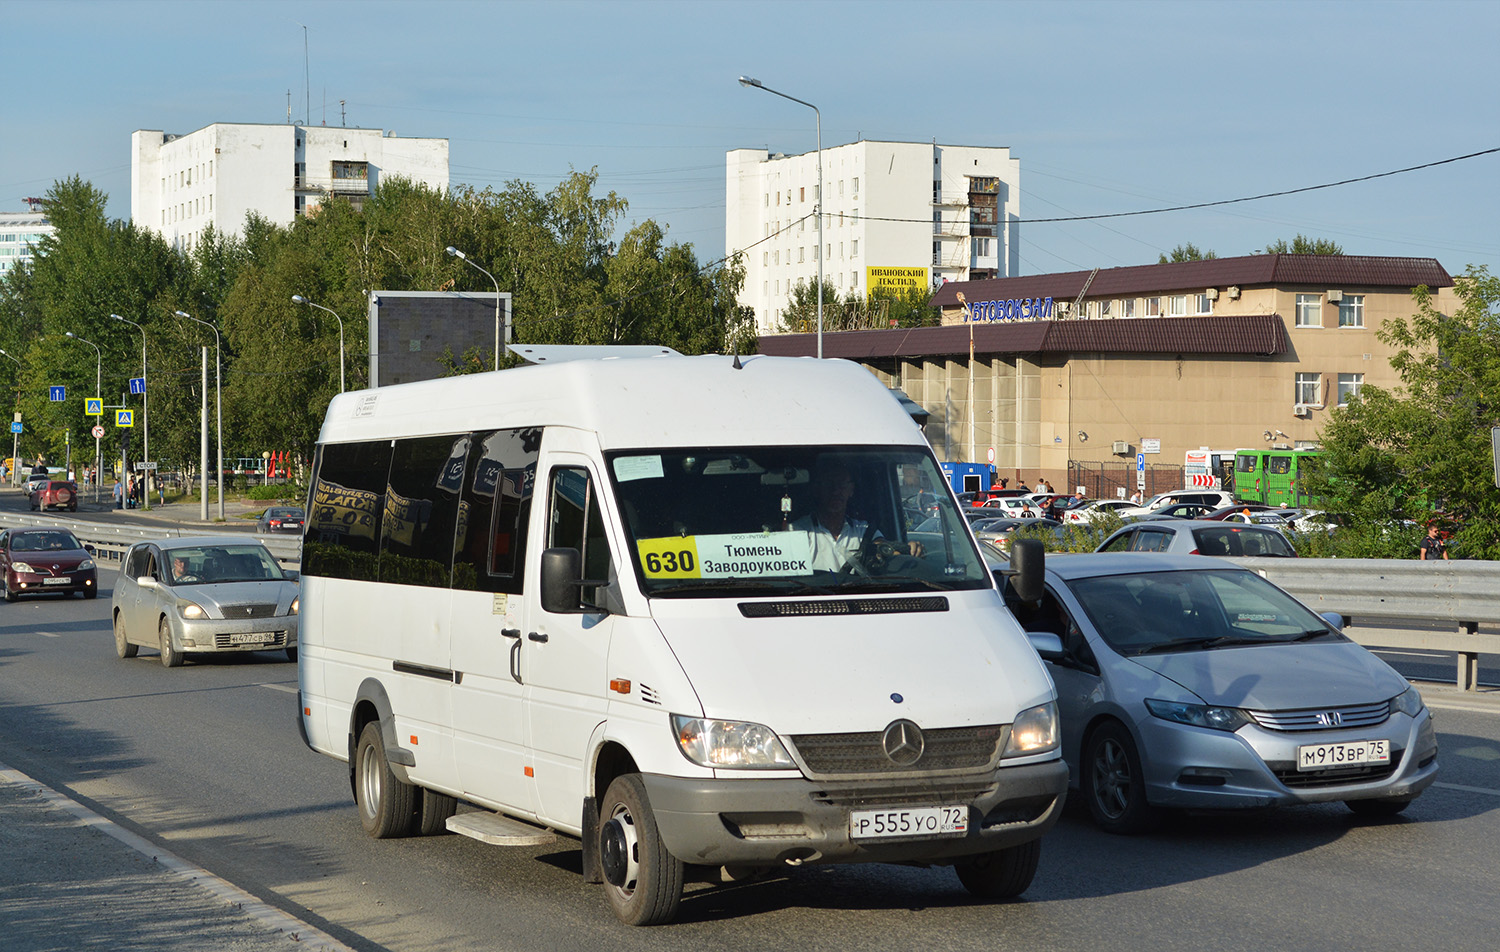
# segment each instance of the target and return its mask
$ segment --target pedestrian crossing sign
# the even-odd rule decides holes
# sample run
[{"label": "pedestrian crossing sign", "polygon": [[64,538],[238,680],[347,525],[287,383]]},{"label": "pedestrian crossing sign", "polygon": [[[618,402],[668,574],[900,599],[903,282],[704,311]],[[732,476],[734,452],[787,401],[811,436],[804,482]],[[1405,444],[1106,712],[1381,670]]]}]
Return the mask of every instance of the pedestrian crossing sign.
[{"label": "pedestrian crossing sign", "polygon": [[133,427],[133,410],[125,409],[115,410],[115,423],[116,427]]},{"label": "pedestrian crossing sign", "polygon": [[85,414],[89,416],[103,416],[102,398],[95,398],[86,398],[85,403]]}]

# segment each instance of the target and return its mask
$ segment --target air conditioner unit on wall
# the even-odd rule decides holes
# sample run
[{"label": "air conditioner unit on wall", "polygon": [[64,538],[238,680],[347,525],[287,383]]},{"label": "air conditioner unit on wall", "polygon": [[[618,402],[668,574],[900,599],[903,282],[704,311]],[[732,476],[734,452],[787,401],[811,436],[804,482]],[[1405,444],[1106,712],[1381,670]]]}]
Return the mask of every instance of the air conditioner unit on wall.
[{"label": "air conditioner unit on wall", "polygon": [[1114,441],[1112,453],[1119,455],[1130,454],[1130,444],[1125,441]]},{"label": "air conditioner unit on wall", "polygon": [[1293,412],[1296,417],[1306,417],[1310,416],[1311,410],[1307,404],[1294,404]]},{"label": "air conditioner unit on wall", "polygon": [[1342,299],[1342,290],[1329,290],[1327,293],[1327,298],[1330,303],[1339,303]]},{"label": "air conditioner unit on wall", "polygon": [[1207,288],[1205,294],[1209,300],[1217,300],[1219,293],[1216,288]]},{"label": "air conditioner unit on wall", "polygon": [[1227,290],[1228,297],[1232,300],[1238,300],[1241,293],[1239,286],[1230,286]]}]

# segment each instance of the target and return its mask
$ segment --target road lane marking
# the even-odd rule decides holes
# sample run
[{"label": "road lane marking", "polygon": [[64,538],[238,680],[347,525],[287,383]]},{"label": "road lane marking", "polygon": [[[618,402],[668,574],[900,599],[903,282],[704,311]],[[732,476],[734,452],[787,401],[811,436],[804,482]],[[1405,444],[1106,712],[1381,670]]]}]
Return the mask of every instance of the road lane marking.
[{"label": "road lane marking", "polygon": [[1436,709],[1495,715],[1500,713],[1500,705],[1493,704],[1487,705],[1475,703],[1465,703],[1439,696],[1435,697],[1424,695],[1423,700],[1428,707]]},{"label": "road lane marking", "polygon": [[53,638],[57,638],[61,637],[58,633],[43,631],[39,631],[36,633],[45,637]]},{"label": "road lane marking", "polygon": [[270,683],[257,683],[255,686],[261,687],[294,695],[298,693],[298,688],[284,684]]},{"label": "road lane marking", "polygon": [[199,886],[257,922],[286,936],[289,944],[299,948],[327,950],[331,952],[355,952],[351,948],[314,926],[266,903],[226,880],[173,854],[163,847],[127,830],[65,795],[0,762],[0,781],[38,795],[50,805],[71,815],[81,824],[111,837],[192,885]]},{"label": "road lane marking", "polygon": [[1443,782],[1434,782],[1433,786],[1453,790],[1464,792],[1486,794],[1492,796],[1500,797],[1500,789],[1487,788]]}]

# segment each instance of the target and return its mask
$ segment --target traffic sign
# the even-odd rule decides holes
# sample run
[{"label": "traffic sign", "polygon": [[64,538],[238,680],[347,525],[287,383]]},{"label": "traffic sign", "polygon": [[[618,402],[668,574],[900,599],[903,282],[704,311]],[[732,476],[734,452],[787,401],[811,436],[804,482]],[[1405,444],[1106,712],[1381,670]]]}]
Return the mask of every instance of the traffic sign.
[{"label": "traffic sign", "polygon": [[144,376],[137,378],[130,378],[129,383],[129,392],[132,394],[144,394],[146,391],[146,381]]},{"label": "traffic sign", "polygon": [[106,430],[100,425],[95,424],[92,429],[91,434],[94,438],[99,439],[103,438]]},{"label": "traffic sign", "polygon": [[134,469],[137,471],[153,471],[157,469],[158,465],[156,461],[138,461],[134,463]]},{"label": "traffic sign", "polygon": [[1136,455],[1136,467],[1138,472],[1143,472],[1145,469],[1145,454],[1143,452]]},{"label": "traffic sign", "polygon": [[103,411],[102,398],[97,397],[95,398],[86,398],[85,403],[85,415],[102,417]]},{"label": "traffic sign", "polygon": [[13,421],[11,424],[11,432],[14,434],[19,434],[23,432],[23,424],[19,421]]},{"label": "traffic sign", "polygon": [[115,426],[121,428],[133,427],[133,410],[125,409],[120,409],[115,411]]},{"label": "traffic sign", "polygon": [[49,398],[50,402],[64,402],[66,398],[66,390],[65,386],[59,385],[54,385],[49,387]]}]

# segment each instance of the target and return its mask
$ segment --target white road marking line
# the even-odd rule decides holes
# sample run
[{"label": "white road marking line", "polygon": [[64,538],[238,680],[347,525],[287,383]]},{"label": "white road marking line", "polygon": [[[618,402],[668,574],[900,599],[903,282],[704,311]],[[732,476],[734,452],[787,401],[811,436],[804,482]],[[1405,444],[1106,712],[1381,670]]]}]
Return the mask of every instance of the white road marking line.
[{"label": "white road marking line", "polygon": [[1433,786],[1453,790],[1465,792],[1485,794],[1500,797],[1500,789],[1480,787],[1442,782],[1434,782]]},{"label": "white road marking line", "polygon": [[267,927],[281,931],[289,943],[301,948],[329,950],[333,952],[355,952],[351,948],[310,924],[268,904],[207,870],[190,863],[163,848],[121,827],[61,793],[0,762],[0,781],[28,790],[47,800],[49,804],[70,814],[81,823],[117,840],[193,885],[198,885]]},{"label": "white road marking line", "polygon": [[1449,700],[1444,697],[1423,696],[1423,701],[1429,707],[1435,709],[1460,711],[1492,715],[1500,713],[1500,706],[1495,705],[1487,706],[1471,703],[1466,704],[1459,701]]},{"label": "white road marking line", "polygon": [[282,684],[266,683],[257,683],[256,686],[291,694],[298,694],[298,689],[294,686],[290,686]]},{"label": "white road marking line", "polygon": [[46,637],[53,638],[57,638],[61,637],[59,634],[51,632],[43,631],[38,631],[37,634]]}]

